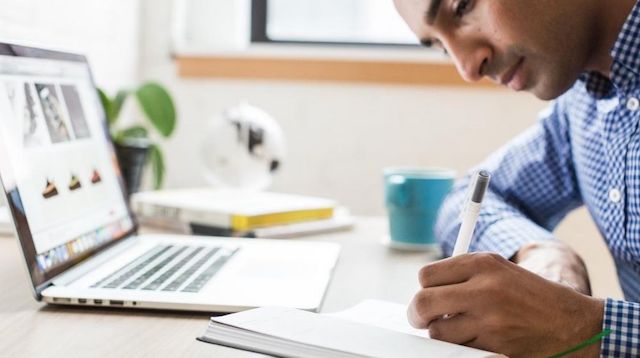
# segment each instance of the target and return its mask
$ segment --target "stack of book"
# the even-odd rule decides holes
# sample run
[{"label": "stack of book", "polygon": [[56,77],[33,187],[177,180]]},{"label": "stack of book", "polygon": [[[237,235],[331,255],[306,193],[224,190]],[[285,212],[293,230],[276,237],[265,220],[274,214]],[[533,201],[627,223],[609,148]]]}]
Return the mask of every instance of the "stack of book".
[{"label": "stack of book", "polygon": [[353,226],[353,220],[346,210],[337,206],[336,202],[328,199],[270,192],[257,192],[229,189],[220,189],[204,188],[157,191],[136,193],[132,198],[132,208],[142,224],[184,231],[199,235],[239,237],[285,238],[338,230],[347,229]]}]

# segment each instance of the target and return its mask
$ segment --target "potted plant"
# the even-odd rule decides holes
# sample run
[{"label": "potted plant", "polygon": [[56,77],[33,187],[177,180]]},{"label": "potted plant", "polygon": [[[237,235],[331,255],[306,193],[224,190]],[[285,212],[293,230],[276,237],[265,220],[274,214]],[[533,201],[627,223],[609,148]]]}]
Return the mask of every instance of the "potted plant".
[{"label": "potted plant", "polygon": [[[165,168],[162,152],[158,144],[152,140],[152,128],[164,138],[170,137],[174,130],[176,122],[176,110],[170,94],[163,86],[154,82],[147,82],[132,90],[128,89],[119,90],[114,97],[109,97],[103,90],[97,89],[106,115],[110,133],[116,148],[116,152],[128,193],[138,192],[143,171],[148,162],[151,166],[154,189],[159,189],[163,183]],[[119,121],[125,101],[133,95],[145,119],[134,125],[123,127]]]}]

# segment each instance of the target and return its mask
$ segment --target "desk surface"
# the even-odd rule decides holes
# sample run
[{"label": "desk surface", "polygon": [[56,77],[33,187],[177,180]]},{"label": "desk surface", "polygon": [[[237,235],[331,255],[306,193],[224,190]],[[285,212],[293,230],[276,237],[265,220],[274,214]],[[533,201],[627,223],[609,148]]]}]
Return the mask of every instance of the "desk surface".
[{"label": "desk surface", "polygon": [[[68,357],[74,356],[149,357],[169,356],[226,357],[247,356],[246,352],[199,342],[194,339],[206,329],[209,316],[205,313],[191,313],[92,308],[61,307],[51,306],[35,301],[31,293],[16,239],[0,236],[0,356],[21,357],[25,356]],[[386,221],[381,218],[358,218],[355,229],[351,231],[312,237],[305,239],[341,243],[342,252],[322,308],[323,312],[340,310],[351,306],[364,299],[375,298],[404,303],[408,303],[417,288],[417,273],[420,267],[433,259],[428,254],[399,252],[388,249],[380,243],[382,237],[387,231]]]}]

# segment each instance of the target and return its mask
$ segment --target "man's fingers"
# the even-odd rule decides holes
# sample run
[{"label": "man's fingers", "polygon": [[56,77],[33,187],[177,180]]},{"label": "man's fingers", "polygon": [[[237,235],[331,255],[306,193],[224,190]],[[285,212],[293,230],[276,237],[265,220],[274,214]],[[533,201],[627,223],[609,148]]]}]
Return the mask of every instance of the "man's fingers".
[{"label": "man's fingers", "polygon": [[475,340],[478,334],[477,330],[476,323],[468,314],[459,314],[446,318],[433,320],[429,326],[429,333],[431,338],[457,344],[463,344]]},{"label": "man's fingers", "polygon": [[410,324],[416,328],[423,329],[427,328],[430,323],[436,319],[438,319],[447,314],[456,314],[466,312],[469,307],[470,302],[467,291],[461,284],[439,287],[433,287],[420,290],[414,297],[408,309],[407,313]]},{"label": "man's fingers", "polygon": [[419,271],[419,280],[420,286],[424,288],[448,285],[460,283],[467,281],[477,273],[495,266],[507,260],[498,255],[490,253],[472,253],[449,258],[438,261],[425,266]]}]

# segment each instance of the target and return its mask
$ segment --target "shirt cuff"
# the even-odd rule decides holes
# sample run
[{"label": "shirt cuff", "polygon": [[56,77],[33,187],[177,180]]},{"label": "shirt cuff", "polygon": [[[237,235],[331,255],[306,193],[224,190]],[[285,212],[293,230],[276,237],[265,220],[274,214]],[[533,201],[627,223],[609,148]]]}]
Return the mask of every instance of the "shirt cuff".
[{"label": "shirt cuff", "polygon": [[610,329],[611,333],[603,338],[601,344],[601,357],[636,357],[640,356],[640,303],[615,300],[608,298],[605,303],[603,323],[603,329]]}]

